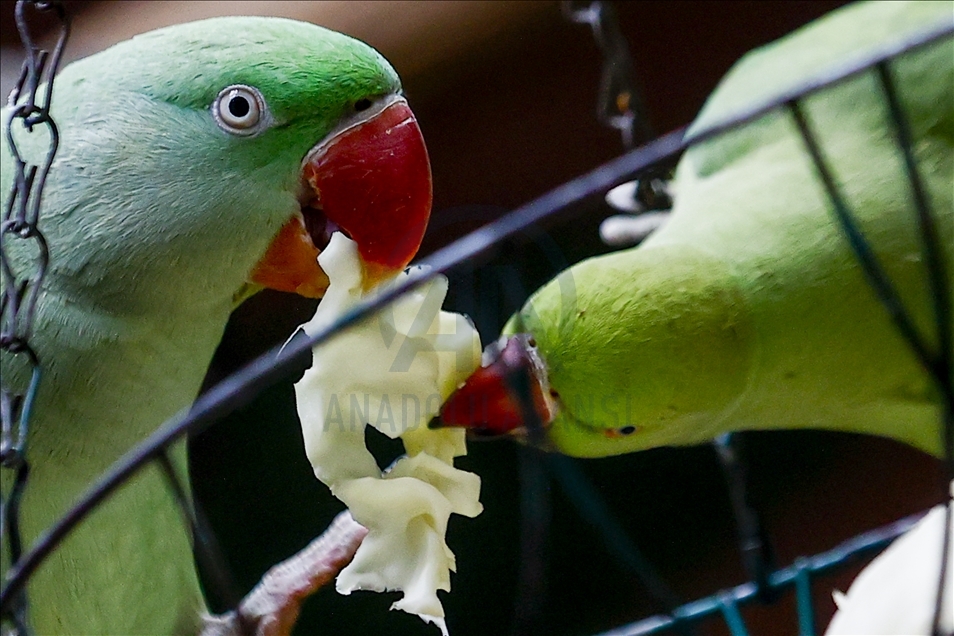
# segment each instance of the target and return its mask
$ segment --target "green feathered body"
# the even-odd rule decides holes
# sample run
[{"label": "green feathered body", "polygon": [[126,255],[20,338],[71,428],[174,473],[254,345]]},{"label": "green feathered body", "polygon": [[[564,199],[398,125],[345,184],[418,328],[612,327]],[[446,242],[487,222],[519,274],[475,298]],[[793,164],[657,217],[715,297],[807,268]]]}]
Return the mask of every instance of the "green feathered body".
[{"label": "green feathered body", "polygon": [[[222,18],[173,27],[143,35],[65,68],[55,82],[52,112],[62,139],[44,192],[40,226],[50,245],[50,266],[39,300],[31,342],[44,370],[27,446],[32,469],[23,504],[22,524],[27,544],[59,517],[119,457],[194,399],[240,288],[278,230],[300,209],[297,200],[302,157],[352,110],[355,101],[399,91],[398,78],[385,60],[364,44],[313,25],[272,18]],[[83,523],[37,572],[29,587],[30,619],[37,634],[195,634],[202,605],[186,527],[158,467],[147,467]],[[218,128],[209,109],[219,91],[236,83],[259,88],[273,119],[271,127],[252,137],[231,136]],[[38,161],[46,140],[14,131],[23,155]],[[1,192],[9,192],[14,170],[4,131]],[[32,252],[6,237],[4,244],[17,266],[27,268]],[[3,357],[4,382],[24,382],[17,361]],[[185,476],[185,447],[178,447],[175,458]]]},{"label": "green feathered body", "polygon": [[[639,247],[578,263],[536,293],[506,329],[532,332],[546,365],[551,386],[558,394],[559,411],[549,434],[558,448],[572,455],[603,456],[663,445],[698,443],[732,429],[818,428],[886,435],[939,455],[940,451],[938,392],[875,296],[833,216],[830,205],[790,114],[780,110],[742,128],[689,149],[677,168],[672,219]],[[912,196],[877,75],[872,71],[803,99],[804,109],[848,203],[922,333],[936,350],[938,340]],[[954,19],[951,2],[861,4],[848,7],[742,59],[712,95],[693,127],[698,130],[885,44]],[[950,39],[892,61],[891,68],[915,138],[914,151],[927,188],[949,274],[954,260],[954,45]]]}]

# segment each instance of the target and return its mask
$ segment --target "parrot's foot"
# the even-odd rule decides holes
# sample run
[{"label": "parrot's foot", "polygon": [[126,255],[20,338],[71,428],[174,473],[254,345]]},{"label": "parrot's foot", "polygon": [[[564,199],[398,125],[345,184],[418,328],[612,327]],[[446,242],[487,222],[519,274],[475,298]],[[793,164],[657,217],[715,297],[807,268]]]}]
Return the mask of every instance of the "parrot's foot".
[{"label": "parrot's foot", "polygon": [[599,230],[602,241],[607,245],[613,247],[629,247],[637,245],[655,231],[663,226],[669,218],[670,213],[666,211],[652,211],[636,215],[628,214],[613,215],[607,218],[601,223]]},{"label": "parrot's foot", "polygon": [[350,512],[346,511],[338,515],[324,533],[295,555],[271,568],[262,578],[258,585],[244,598],[238,609],[222,615],[204,617],[204,625],[200,636],[289,636],[297,620],[302,602],[309,596],[328,583],[350,562],[368,531],[351,517]]}]

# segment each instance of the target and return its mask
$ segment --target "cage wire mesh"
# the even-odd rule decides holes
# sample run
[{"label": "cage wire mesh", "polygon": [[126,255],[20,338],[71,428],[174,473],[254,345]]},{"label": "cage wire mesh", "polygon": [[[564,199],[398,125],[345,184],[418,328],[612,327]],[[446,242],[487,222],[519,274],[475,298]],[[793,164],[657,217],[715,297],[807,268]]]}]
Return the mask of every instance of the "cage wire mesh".
[{"label": "cage wire mesh", "polygon": [[[142,468],[153,463],[163,472],[192,532],[196,557],[209,574],[208,586],[233,608],[241,601],[212,532],[168,454],[174,442],[203,430],[300,366],[313,347],[441,273],[448,273],[575,204],[632,181],[640,210],[664,209],[670,204],[662,179],[684,150],[776,111],[787,112],[804,142],[806,161],[813,166],[832,213],[885,310],[939,388],[947,479],[954,477],[954,388],[952,381],[950,272],[946,268],[936,226],[913,156],[911,136],[891,71],[892,58],[953,36],[954,28],[944,24],[897,45],[883,47],[865,59],[852,61],[789,92],[762,102],[689,136],[685,128],[654,138],[642,111],[632,63],[610,6],[604,3],[563,3],[566,17],[589,25],[606,59],[598,109],[600,120],[620,131],[627,153],[574,179],[422,259],[429,273],[393,288],[370,301],[361,302],[332,325],[269,352],[218,384],[113,465],[81,498],[74,507],[24,551],[17,524],[19,498],[29,479],[26,447],[31,402],[44,364],[29,349],[30,314],[48,261],[39,216],[42,185],[56,149],[56,126],[49,114],[54,76],[70,25],[61,3],[20,0],[15,15],[28,54],[11,103],[10,125],[17,118],[28,128],[45,124],[52,134],[44,165],[34,166],[18,159],[17,177],[3,216],[3,240],[35,240],[40,252],[33,272],[14,272],[4,257],[3,351],[24,357],[33,370],[29,386],[20,389],[3,386],[2,471],[16,483],[2,501],[2,545],[10,563],[0,597],[5,633],[29,635],[26,590],[29,577],[79,522]],[[798,633],[808,636],[817,630],[811,593],[812,579],[880,550],[915,524],[923,515],[914,515],[857,536],[825,552],[800,558],[785,568],[775,567],[768,539],[747,497],[745,467],[731,434],[713,442],[726,475],[738,531],[739,550],[749,582],[682,604],[619,525],[598,492],[569,457],[528,447],[522,450],[522,561],[516,619],[531,620],[542,569],[532,547],[542,528],[540,485],[552,478],[598,534],[611,554],[638,577],[658,608],[657,615],[605,632],[599,636],[631,636],[669,631],[692,633],[696,621],[719,614],[734,636],[748,633],[739,608],[752,602],[771,602],[791,590],[796,598]],[[809,95],[863,73],[874,73],[882,88],[890,126],[905,168],[913,215],[923,245],[939,346],[935,351],[916,327],[848,207],[813,129],[802,112],[802,101]],[[24,12],[26,5],[57,13],[63,27],[52,55],[34,46]],[[507,380],[523,408],[533,440],[541,435],[526,376],[517,373]],[[950,554],[951,499],[945,482],[947,520],[942,554]],[[948,558],[942,560],[933,631],[938,635],[941,594]],[[636,141],[648,142],[631,150]]]}]

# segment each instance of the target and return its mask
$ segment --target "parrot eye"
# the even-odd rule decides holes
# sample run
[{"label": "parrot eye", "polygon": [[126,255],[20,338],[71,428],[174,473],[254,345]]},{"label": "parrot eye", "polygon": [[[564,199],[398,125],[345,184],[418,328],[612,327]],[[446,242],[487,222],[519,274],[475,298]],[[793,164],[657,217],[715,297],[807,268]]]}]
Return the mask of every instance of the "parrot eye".
[{"label": "parrot eye", "polygon": [[639,430],[639,427],[632,425],[628,425],[618,428],[605,430],[605,435],[610,438],[616,438],[629,436],[635,433]]},{"label": "parrot eye", "polygon": [[264,128],[267,117],[267,108],[263,97],[257,89],[244,85],[233,85],[221,90],[212,106],[213,117],[221,129],[233,135],[248,136],[255,134]]}]

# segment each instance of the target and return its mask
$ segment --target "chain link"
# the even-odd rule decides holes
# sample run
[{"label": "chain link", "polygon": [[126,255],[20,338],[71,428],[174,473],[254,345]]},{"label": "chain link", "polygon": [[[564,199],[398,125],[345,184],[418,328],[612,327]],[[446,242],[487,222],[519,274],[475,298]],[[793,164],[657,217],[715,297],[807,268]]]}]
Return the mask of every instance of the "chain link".
[{"label": "chain link", "polygon": [[[3,373],[0,382],[0,473],[13,478],[9,492],[0,493],[0,543],[8,556],[11,569],[22,556],[22,539],[19,526],[19,504],[28,481],[29,467],[26,457],[26,443],[33,402],[40,380],[41,364],[30,342],[37,300],[48,265],[49,253],[47,242],[39,227],[39,216],[43,188],[58,145],[58,129],[50,114],[53,82],[69,32],[69,17],[60,1],[18,0],[15,11],[17,27],[26,55],[17,84],[9,96],[6,126],[6,138],[15,168],[14,180],[6,202],[0,230],[0,275],[4,284],[0,302],[0,352],[8,369],[16,363],[29,369],[29,381],[24,388],[9,386],[13,373]],[[59,34],[52,54],[38,47],[31,32],[29,13],[52,13],[59,21]],[[14,134],[15,128],[19,134],[35,135],[45,128],[48,138],[46,152],[40,163],[35,165],[21,155]],[[25,592],[21,592],[3,615],[4,634],[27,635],[26,617],[27,605]],[[35,255],[32,261],[19,259],[14,263],[12,246],[18,241],[25,246],[24,254],[31,249]]]},{"label": "chain link", "polygon": [[[603,57],[603,64],[597,108],[597,118],[604,125],[619,131],[624,149],[629,150],[638,145],[654,139],[655,133],[649,121],[637,84],[634,63],[615,10],[610,3],[597,0],[582,3],[571,0],[564,0],[561,5],[564,16],[572,22],[589,25],[596,43]],[[668,210],[672,204],[663,175],[656,169],[638,178],[633,194],[640,211]]]},{"label": "chain link", "polygon": [[610,4],[598,1],[581,3],[568,0],[562,3],[562,9],[566,18],[573,22],[589,25],[603,57],[603,65],[597,109],[597,116],[600,122],[620,132],[624,147],[628,150],[638,144],[651,140],[654,136],[636,87],[636,79],[634,66],[627,43],[622,33],[615,10]]}]

